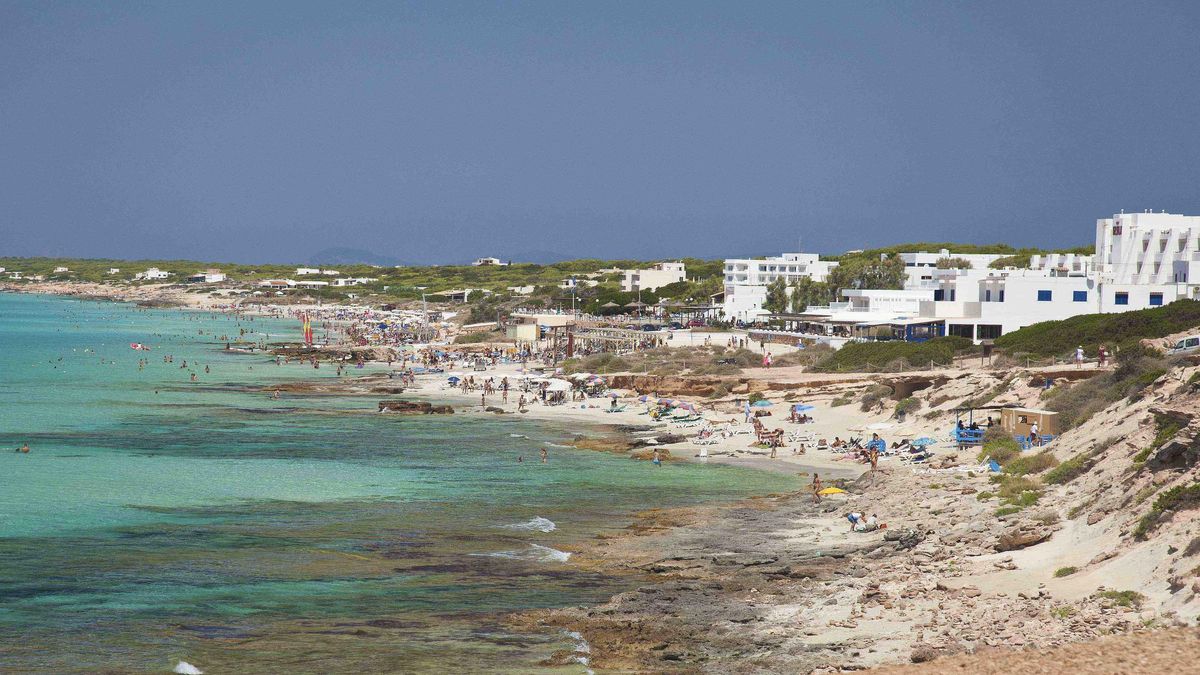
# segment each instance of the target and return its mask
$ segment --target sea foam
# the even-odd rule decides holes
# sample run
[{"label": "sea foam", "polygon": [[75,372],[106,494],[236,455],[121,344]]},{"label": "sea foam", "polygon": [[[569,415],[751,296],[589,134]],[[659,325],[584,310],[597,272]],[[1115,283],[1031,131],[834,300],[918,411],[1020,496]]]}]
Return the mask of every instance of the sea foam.
[{"label": "sea foam", "polygon": [[527,531],[536,531],[546,533],[556,530],[556,524],[549,519],[538,516],[526,522],[500,526],[509,529]]},{"label": "sea foam", "polygon": [[481,554],[471,554],[477,556],[541,562],[567,562],[571,553],[536,544],[531,544],[524,549]]}]

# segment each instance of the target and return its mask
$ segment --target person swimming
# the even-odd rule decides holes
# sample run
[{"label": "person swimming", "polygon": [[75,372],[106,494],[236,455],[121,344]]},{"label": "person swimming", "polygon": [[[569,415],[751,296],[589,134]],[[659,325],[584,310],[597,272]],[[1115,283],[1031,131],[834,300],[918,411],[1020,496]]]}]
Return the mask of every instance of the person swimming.
[{"label": "person swimming", "polygon": [[27,454],[31,451],[27,442],[15,450],[16,453]]}]

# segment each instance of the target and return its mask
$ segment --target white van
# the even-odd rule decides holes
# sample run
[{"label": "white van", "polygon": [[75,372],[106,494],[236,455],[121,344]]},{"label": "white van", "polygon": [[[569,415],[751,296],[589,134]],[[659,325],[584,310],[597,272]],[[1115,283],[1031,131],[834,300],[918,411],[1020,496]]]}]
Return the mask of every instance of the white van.
[{"label": "white van", "polygon": [[1168,354],[1179,354],[1189,352],[1200,348],[1200,336],[1190,336],[1178,341],[1168,352]]}]

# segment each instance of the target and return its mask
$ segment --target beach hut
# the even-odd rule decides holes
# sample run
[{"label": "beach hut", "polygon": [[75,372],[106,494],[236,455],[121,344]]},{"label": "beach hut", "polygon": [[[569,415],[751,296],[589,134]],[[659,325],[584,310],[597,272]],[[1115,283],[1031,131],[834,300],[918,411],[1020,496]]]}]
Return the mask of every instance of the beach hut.
[{"label": "beach hut", "polygon": [[1015,407],[1001,409],[1001,426],[1008,434],[1028,436],[1032,426],[1035,422],[1038,426],[1040,436],[1057,436],[1059,432],[1059,421],[1057,412],[1040,409]]}]

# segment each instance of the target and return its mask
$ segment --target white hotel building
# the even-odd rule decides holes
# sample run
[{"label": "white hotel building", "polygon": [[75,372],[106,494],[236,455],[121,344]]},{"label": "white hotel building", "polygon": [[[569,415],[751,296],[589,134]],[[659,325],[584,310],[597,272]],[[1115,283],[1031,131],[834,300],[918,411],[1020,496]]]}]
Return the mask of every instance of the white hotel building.
[{"label": "white hotel building", "polygon": [[761,259],[725,259],[724,313],[726,320],[751,322],[768,314],[763,308],[767,285],[782,277],[790,286],[792,281],[801,278],[809,278],[819,282],[825,281],[832,269],[837,266],[836,262],[820,261],[817,254],[795,253],[786,253],[780,256]]},{"label": "white hotel building", "polygon": [[[921,335],[958,335],[978,341],[995,338],[1028,325],[1085,314],[1124,312],[1161,306],[1180,299],[1200,299],[1200,217],[1146,212],[1117,214],[1097,221],[1094,255],[1058,254],[1031,257],[1029,269],[988,269],[989,262],[951,254],[971,261],[972,269],[936,269],[936,260],[945,254],[900,254],[911,269],[905,291],[842,290],[845,301],[810,310],[790,324],[825,327],[827,334],[862,335],[890,327],[911,338],[913,325],[922,327]],[[936,259],[930,265],[921,257],[927,255]]]}]

